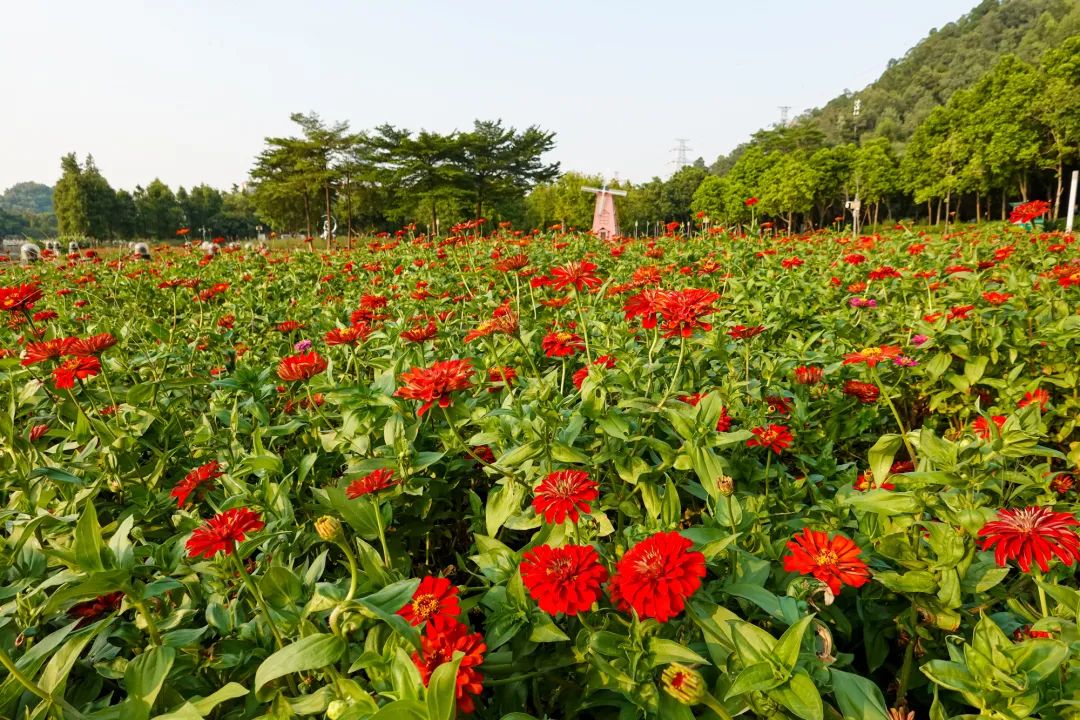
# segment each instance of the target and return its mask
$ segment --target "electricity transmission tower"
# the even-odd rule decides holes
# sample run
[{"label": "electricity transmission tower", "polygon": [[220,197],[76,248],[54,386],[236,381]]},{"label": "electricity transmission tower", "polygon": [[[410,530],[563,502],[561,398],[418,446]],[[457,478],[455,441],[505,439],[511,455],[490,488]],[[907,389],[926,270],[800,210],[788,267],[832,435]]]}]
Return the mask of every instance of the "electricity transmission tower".
[{"label": "electricity transmission tower", "polygon": [[676,153],[675,159],[671,163],[675,165],[676,172],[690,164],[689,157],[689,153],[692,149],[688,146],[689,139],[683,138],[678,138],[674,140],[678,144],[668,152]]},{"label": "electricity transmission tower", "polygon": [[780,116],[779,127],[787,127],[789,123],[789,113],[792,106],[778,106],[780,111]]}]

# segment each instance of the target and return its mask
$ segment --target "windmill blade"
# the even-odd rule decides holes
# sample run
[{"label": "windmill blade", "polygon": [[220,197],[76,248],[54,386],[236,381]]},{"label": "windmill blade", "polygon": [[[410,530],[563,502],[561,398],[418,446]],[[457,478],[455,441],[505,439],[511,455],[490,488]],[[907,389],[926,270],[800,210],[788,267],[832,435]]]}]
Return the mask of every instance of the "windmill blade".
[{"label": "windmill blade", "polygon": [[590,192],[599,193],[604,192],[602,189],[589,186],[584,186],[580,189],[585,192]]},{"label": "windmill blade", "polygon": [[619,196],[627,196],[627,191],[608,189],[606,192],[609,194]]}]

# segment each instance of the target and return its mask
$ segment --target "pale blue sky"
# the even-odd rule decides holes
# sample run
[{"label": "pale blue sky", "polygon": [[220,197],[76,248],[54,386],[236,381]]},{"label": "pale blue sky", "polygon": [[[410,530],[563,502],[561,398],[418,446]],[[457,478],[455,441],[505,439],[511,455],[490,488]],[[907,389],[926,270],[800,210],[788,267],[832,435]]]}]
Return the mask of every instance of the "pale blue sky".
[{"label": "pale blue sky", "polygon": [[382,123],[444,131],[468,127],[474,118],[498,118],[519,127],[535,123],[558,134],[552,157],[568,169],[619,174],[637,181],[672,172],[674,138],[689,138],[692,154],[710,162],[779,117],[779,105],[791,105],[794,113],[821,104],[846,88],[860,89],[932,29],[961,17],[976,0],[775,0],[771,2],[554,0],[528,2],[459,0],[455,2],[309,0],[0,0],[0,190],[22,179],[54,183],[63,152],[91,153],[114,187],[132,187],[158,176],[173,186],[207,182],[221,187],[244,180],[264,136],[291,132],[290,112],[312,110],[361,130]]}]

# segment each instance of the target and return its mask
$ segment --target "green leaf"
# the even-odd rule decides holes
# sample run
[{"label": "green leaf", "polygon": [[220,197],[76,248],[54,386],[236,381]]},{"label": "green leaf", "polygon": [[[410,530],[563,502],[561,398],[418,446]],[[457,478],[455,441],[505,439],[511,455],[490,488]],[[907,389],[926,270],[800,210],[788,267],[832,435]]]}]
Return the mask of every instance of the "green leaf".
[{"label": "green leaf", "polygon": [[778,677],[775,669],[769,662],[759,662],[744,668],[735,679],[725,696],[726,700],[748,692],[769,690],[784,682],[784,677]]},{"label": "green leaf", "polygon": [[830,668],[834,696],[845,720],[890,720],[883,695],[875,683],[864,677]]},{"label": "green leaf", "polygon": [[532,627],[528,639],[531,642],[539,643],[556,642],[564,642],[570,640],[569,636],[555,624],[548,614],[540,614],[536,620],[532,623]]},{"label": "green leaf", "polygon": [[105,570],[102,560],[103,545],[99,523],[93,501],[85,502],[85,508],[75,529],[74,552],[76,560],[81,570],[88,572]]},{"label": "green leaf", "polygon": [[[221,703],[247,695],[249,691],[237,682],[230,682],[207,697],[186,702],[183,708],[188,708],[194,711],[198,717],[204,717]],[[190,715],[178,711],[157,716],[152,720],[182,720]]]},{"label": "green leaf", "polygon": [[804,617],[789,627],[781,637],[774,648],[773,653],[790,674],[794,669],[801,649],[803,637],[815,615],[811,614]]},{"label": "green leaf", "polygon": [[870,491],[853,494],[843,498],[842,502],[858,510],[866,512],[872,512],[888,516],[909,515],[921,513],[923,507],[922,503],[911,493],[895,492],[883,489],[875,489]]},{"label": "green leaf", "polygon": [[799,620],[800,614],[798,603],[793,597],[780,597],[762,587],[745,583],[737,583],[723,588],[724,592],[752,602],[773,617],[789,625]]},{"label": "green leaf", "polygon": [[801,720],[823,720],[823,703],[819,692],[812,679],[803,670],[798,670],[785,685],[772,689],[768,694],[791,711],[793,715]]},{"label": "green leaf", "polygon": [[673,640],[653,637],[648,640],[647,648],[651,658],[652,668],[675,662],[687,664],[702,665],[710,664],[707,660],[680,643]]},{"label": "green leaf", "polygon": [[418,650],[421,649],[419,633],[416,628],[411,625],[397,613],[412,597],[419,584],[420,579],[407,579],[388,585],[376,593],[355,600],[361,605],[388,624]]},{"label": "green leaf", "polygon": [[301,599],[302,589],[302,583],[293,571],[285,567],[276,565],[270,567],[259,577],[258,586],[267,603],[276,608],[292,607]]},{"label": "green leaf", "polygon": [[902,437],[897,434],[887,434],[880,436],[868,453],[869,467],[876,482],[879,486],[888,476],[896,455],[902,446]]},{"label": "green leaf", "polygon": [[508,480],[497,486],[489,493],[485,507],[485,521],[486,531],[489,536],[495,536],[508,518],[521,510],[521,502],[524,497],[524,491],[519,483]]},{"label": "green leaf", "polygon": [[371,716],[368,720],[428,720],[428,711],[425,705],[415,700],[409,700],[407,699],[394,701],[382,707],[378,712]]},{"label": "green leaf", "polygon": [[318,669],[336,662],[346,649],[344,639],[331,634],[320,633],[305,637],[277,651],[265,659],[256,670],[254,688],[257,694],[268,682],[292,673]]},{"label": "green leaf", "polygon": [[460,664],[464,654],[459,651],[455,651],[453,660],[439,665],[432,674],[429,681],[427,691],[427,698],[428,720],[452,720],[456,714],[456,679]]},{"label": "green leaf", "polygon": [[121,720],[146,720],[175,660],[175,650],[170,647],[155,647],[135,658],[128,666],[125,672],[124,684],[128,694],[121,710]]},{"label": "green leaf", "polygon": [[891,591],[904,593],[937,593],[938,585],[936,577],[930,572],[923,570],[916,570],[905,573],[887,572],[874,573],[874,579]]}]

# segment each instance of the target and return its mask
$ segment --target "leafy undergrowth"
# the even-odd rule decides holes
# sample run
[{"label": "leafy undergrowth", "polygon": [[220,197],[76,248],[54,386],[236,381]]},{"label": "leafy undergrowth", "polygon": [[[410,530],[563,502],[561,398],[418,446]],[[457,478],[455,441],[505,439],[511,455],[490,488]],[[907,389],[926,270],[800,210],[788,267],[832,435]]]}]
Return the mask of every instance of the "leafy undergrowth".
[{"label": "leafy undergrowth", "polygon": [[355,250],[271,252],[232,248],[210,259],[189,248],[159,249],[151,262],[104,259],[91,253],[2,268],[0,483],[3,582],[0,593],[0,717],[173,719],[320,716],[335,718],[721,717],[860,718],[915,717],[1074,718],[1080,697],[1076,511],[1080,265],[1073,239],[998,226],[963,229],[945,237],[898,230],[856,240],[827,233],[793,237],[704,235],[602,241],[584,234],[521,234],[474,224],[451,239],[374,237]]}]

